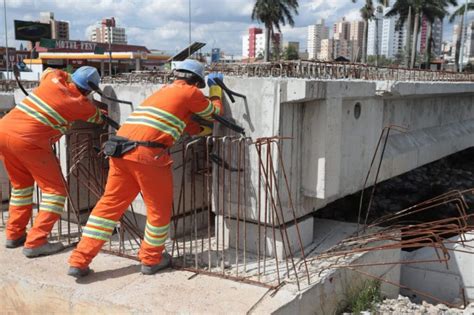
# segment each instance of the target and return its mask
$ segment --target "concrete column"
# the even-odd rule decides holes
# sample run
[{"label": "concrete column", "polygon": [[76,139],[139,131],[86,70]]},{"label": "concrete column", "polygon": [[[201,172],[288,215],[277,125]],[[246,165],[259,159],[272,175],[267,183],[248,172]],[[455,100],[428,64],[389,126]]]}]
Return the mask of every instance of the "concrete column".
[{"label": "concrete column", "polygon": [[141,62],[140,58],[136,58],[135,61],[135,71],[140,71],[141,69]]}]

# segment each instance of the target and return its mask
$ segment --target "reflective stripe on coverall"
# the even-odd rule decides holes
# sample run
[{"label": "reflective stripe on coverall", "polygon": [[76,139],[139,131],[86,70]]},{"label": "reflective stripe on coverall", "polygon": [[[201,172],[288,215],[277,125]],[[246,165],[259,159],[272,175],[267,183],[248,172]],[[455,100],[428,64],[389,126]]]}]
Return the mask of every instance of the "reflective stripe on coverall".
[{"label": "reflective stripe on coverall", "polygon": [[[93,210],[84,230],[81,240],[69,259],[70,265],[82,269],[86,268],[112,234],[116,224],[131,203],[141,190],[147,210],[147,221],[143,240],[138,257],[144,265],[154,265],[160,262],[165,242],[167,238],[172,209],[173,195],[172,161],[168,154],[161,154],[162,149],[140,146],[120,158],[111,158],[108,178],[104,194]],[[178,80],[155,93],[145,100],[130,116],[119,130],[117,135],[138,141],[149,141],[158,142],[170,146],[180,137],[184,130],[188,131],[188,126],[192,126],[191,115],[195,113],[206,119],[210,120],[213,113],[218,114],[222,112],[222,105],[219,98],[212,98],[211,102],[197,87],[186,84],[184,81]],[[160,159],[154,159],[159,153]]]},{"label": "reflective stripe on coverall", "polygon": [[38,214],[32,228],[28,233],[25,248],[33,248],[46,244],[48,235],[63,211],[66,194],[61,172],[57,159],[51,149],[51,144],[58,140],[68,129],[73,121],[82,120],[97,123],[102,122],[99,110],[84,96],[71,81],[67,73],[59,70],[47,69],[42,76],[40,84],[32,93],[0,120],[0,149],[5,167],[12,185],[9,209],[9,218],[6,230],[7,239],[19,239],[25,234],[27,226],[32,214],[32,198],[34,182],[38,185],[42,192],[42,196]]}]

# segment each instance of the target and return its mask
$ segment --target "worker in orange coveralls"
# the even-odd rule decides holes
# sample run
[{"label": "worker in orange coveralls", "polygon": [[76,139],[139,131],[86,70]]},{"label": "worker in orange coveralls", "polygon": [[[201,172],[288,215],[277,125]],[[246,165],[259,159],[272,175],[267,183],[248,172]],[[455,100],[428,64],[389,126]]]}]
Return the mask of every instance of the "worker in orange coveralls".
[{"label": "worker in orange coveralls", "polygon": [[71,255],[68,274],[77,278],[87,275],[90,271],[89,265],[106,241],[108,241],[117,223],[136,196],[141,190],[147,209],[147,220],[143,239],[139,253],[139,257],[142,263],[141,272],[149,276],[169,266],[171,261],[170,255],[163,252],[168,233],[171,216],[173,197],[172,161],[166,150],[186,131],[192,135],[199,131],[191,118],[194,113],[210,122],[213,114],[222,114],[222,90],[214,83],[214,78],[223,78],[222,74],[209,74],[210,98],[206,98],[199,89],[205,88],[204,68],[199,62],[189,59],[179,63],[175,70],[176,80],[171,84],[164,87],[145,100],[131,115],[117,133],[118,141],[129,141],[131,150],[127,153],[115,151],[114,147],[108,153],[107,145],[115,141],[109,139],[104,148],[104,153],[110,156],[110,169],[104,194],[93,210],[83,231],[81,241]]},{"label": "worker in orange coveralls", "polygon": [[[88,80],[99,85],[100,77],[95,68],[86,66],[78,69],[71,75],[63,71],[54,69],[48,69],[43,72],[39,86],[35,89],[19,104],[0,120],[0,152],[12,186],[9,208],[9,217],[6,230],[6,248],[15,248],[24,245],[23,252],[29,258],[56,253],[64,248],[61,243],[49,243],[47,239],[48,235],[63,211],[66,196],[66,192],[63,179],[58,161],[51,148],[51,144],[57,141],[69,128],[74,120],[82,120],[94,123],[102,123],[101,113],[87,97],[91,90],[88,85]],[[35,181],[41,190],[42,196],[38,214],[31,229],[26,235],[27,225],[32,215],[33,193]]]}]

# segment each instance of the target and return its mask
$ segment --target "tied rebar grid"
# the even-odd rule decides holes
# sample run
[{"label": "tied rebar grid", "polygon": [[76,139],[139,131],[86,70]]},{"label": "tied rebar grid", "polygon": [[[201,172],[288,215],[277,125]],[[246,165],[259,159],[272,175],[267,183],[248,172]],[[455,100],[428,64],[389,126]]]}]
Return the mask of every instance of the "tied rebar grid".
[{"label": "tied rebar grid", "polygon": [[[173,255],[173,268],[191,271],[197,274],[205,274],[262,286],[270,288],[276,288],[287,282],[296,284],[299,289],[303,279],[309,284],[308,270],[297,271],[297,262],[305,261],[303,245],[298,231],[298,245],[291,247],[287,227],[297,222],[280,146],[285,139],[276,137],[253,139],[234,136],[220,137],[203,137],[182,141],[168,150],[174,160],[175,193],[169,240],[166,244],[167,251]],[[99,150],[109,137],[109,133],[98,134],[94,129],[83,129],[64,136],[60,145],[54,144],[52,150],[66,171],[63,179],[67,190],[67,200],[66,211],[51,233],[52,239],[64,242],[71,246],[76,245],[93,207],[103,193],[108,171],[108,161]],[[144,218],[139,219],[132,204],[115,229],[111,240],[103,246],[105,252],[135,260],[143,237]],[[258,247],[251,249],[250,243],[254,242],[258,238]],[[36,200],[41,200],[41,192],[36,188]],[[248,228],[252,225],[258,229],[252,233]],[[258,165],[258,170],[251,171],[252,165]],[[33,217],[38,212],[36,203]],[[282,246],[282,256],[277,250]],[[5,222],[3,210],[1,222]],[[258,208],[258,214],[251,211]],[[259,183],[256,187],[252,182]]]},{"label": "tied rebar grid", "polygon": [[[249,138],[232,136],[216,137],[211,136],[192,139],[175,145],[170,151],[175,162],[173,166],[176,184],[169,240],[166,245],[167,250],[173,257],[173,268],[190,271],[196,274],[205,274],[272,288],[280,287],[285,281],[294,282],[299,289],[302,278],[309,284],[309,275],[306,271],[298,273],[295,263],[304,259],[304,248],[298,234],[298,246],[291,248],[287,228],[288,224],[296,223],[296,215],[293,205],[288,205],[292,210],[291,215],[283,215],[282,192],[288,197],[290,189],[286,175],[280,149],[281,138],[263,138],[253,141]],[[112,244],[108,252],[135,259],[139,246],[128,246]],[[252,212],[251,198],[255,198],[255,203],[263,206],[258,208],[258,214]],[[252,175],[250,171],[252,158],[260,169]],[[258,175],[258,187],[254,186],[250,177]],[[284,175],[284,179],[279,179],[275,170],[277,167]],[[278,246],[283,246],[284,255],[278,256]],[[248,230],[251,224],[258,230],[253,234]],[[254,243],[257,238],[257,248],[250,249],[250,242]],[[275,185],[281,181],[285,182],[280,188]],[[291,222],[286,223],[287,218],[291,217]],[[281,241],[277,244],[277,233]],[[271,241],[272,245],[264,245]]]},{"label": "tied rebar grid", "polygon": [[[382,81],[429,82],[474,82],[474,73],[470,72],[465,72],[461,73],[455,72],[426,70],[422,69],[412,69],[389,67],[379,67],[361,64],[315,61],[285,61],[281,62],[233,63],[235,64],[214,63],[207,67],[206,72],[220,72],[226,75],[245,77],[274,77],[331,80],[359,80]],[[164,84],[170,83],[174,78],[173,72],[169,71],[139,71],[130,73],[124,73],[111,77],[106,77],[102,79],[103,83],[141,83]]]}]

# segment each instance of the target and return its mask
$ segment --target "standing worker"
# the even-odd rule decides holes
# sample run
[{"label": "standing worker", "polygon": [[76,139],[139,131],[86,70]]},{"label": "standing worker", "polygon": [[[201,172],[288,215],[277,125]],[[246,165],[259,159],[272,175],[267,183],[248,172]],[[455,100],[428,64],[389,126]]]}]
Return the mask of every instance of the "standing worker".
[{"label": "standing worker", "polygon": [[[166,150],[185,132],[196,134],[196,124],[190,120],[194,113],[207,120],[212,120],[212,114],[222,114],[222,89],[213,82],[214,77],[222,79],[222,74],[209,74],[210,98],[206,98],[199,89],[205,88],[204,68],[198,61],[188,59],[179,63],[175,70],[176,80],[171,84],[164,87],[145,100],[130,116],[119,130],[116,137],[108,141],[104,147],[104,153],[110,157],[110,169],[104,194],[93,210],[83,231],[82,237],[77,247],[71,254],[68,274],[74,277],[82,277],[90,272],[89,265],[106,241],[110,238],[117,223],[136,196],[141,192],[147,208],[147,220],[144,235],[139,254],[142,265],[141,270],[143,274],[150,275],[169,266],[171,259],[170,255],[162,252],[167,238],[172,209],[173,196],[172,161]],[[118,142],[122,145],[115,146]]]},{"label": "standing worker", "polygon": [[[48,235],[63,211],[66,195],[66,191],[59,163],[51,148],[51,144],[57,141],[70,127],[73,121],[82,120],[94,123],[102,123],[101,113],[87,97],[91,90],[88,85],[88,81],[99,84],[100,77],[96,69],[92,67],[86,66],[78,69],[71,75],[63,71],[55,69],[46,69],[42,74],[39,86],[19,104],[0,120],[0,152],[3,156],[4,164],[12,186],[9,208],[9,217],[6,230],[6,248],[15,248],[24,245],[23,252],[29,258],[56,253],[64,248],[61,243],[49,243],[47,239]],[[27,225],[32,215],[33,193],[35,181],[42,192],[42,196],[38,214],[31,229],[26,233]]]}]

